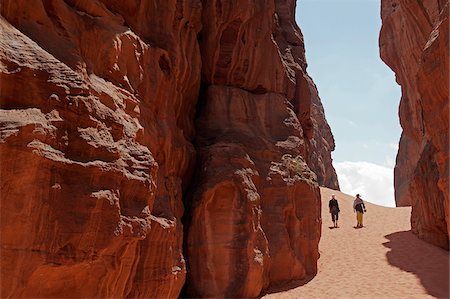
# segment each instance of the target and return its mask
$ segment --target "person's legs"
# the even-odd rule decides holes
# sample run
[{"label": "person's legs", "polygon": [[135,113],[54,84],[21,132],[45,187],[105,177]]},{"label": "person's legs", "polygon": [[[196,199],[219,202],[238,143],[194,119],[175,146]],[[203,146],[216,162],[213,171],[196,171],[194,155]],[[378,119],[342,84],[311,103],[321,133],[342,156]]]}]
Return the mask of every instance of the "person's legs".
[{"label": "person's legs", "polygon": [[362,227],[362,213],[358,211],[357,214],[357,227]]},{"label": "person's legs", "polygon": [[332,217],[332,219],[334,227],[336,227],[336,215],[333,213],[331,213]]},{"label": "person's legs", "polygon": [[335,219],[336,219],[335,226],[337,229],[338,225],[338,221],[339,215],[337,212],[336,215]]}]

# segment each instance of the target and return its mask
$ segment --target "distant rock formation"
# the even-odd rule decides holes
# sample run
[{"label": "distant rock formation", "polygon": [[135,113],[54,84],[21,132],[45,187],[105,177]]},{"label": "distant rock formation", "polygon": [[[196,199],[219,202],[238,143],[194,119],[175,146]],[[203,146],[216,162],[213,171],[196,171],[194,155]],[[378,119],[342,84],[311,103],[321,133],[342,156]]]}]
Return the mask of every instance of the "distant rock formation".
[{"label": "distant rock formation", "polygon": [[419,237],[448,250],[450,229],[449,216],[449,69],[449,0],[421,0],[417,1],[399,0],[383,0],[381,12],[383,25],[380,35],[380,51],[382,59],[391,67],[396,74],[397,82],[402,86],[402,95],[399,112],[403,132],[401,137],[395,170],[395,194],[397,206],[412,206],[412,229]]},{"label": "distant rock formation", "polygon": [[321,220],[319,184],[337,189],[338,182],[331,160],[334,141],[314,84],[307,74],[302,35],[294,21],[295,1],[267,0],[263,1],[137,0],[1,0],[0,5],[0,156],[1,163],[0,224],[1,297],[65,297],[154,298],[179,296],[187,274],[186,295],[255,297],[271,286],[316,273]]}]

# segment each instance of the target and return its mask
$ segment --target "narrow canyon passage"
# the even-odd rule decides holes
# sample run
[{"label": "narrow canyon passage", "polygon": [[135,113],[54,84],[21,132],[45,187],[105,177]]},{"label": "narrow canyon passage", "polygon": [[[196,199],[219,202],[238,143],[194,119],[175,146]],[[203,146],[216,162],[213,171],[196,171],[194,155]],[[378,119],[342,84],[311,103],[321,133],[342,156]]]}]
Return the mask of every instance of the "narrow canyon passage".
[{"label": "narrow canyon passage", "polygon": [[[229,1],[221,0],[0,0],[0,298],[174,298],[186,296],[197,298],[253,298],[288,282],[313,277],[303,288],[290,287],[288,292],[270,295],[282,297],[383,297],[446,296],[448,253],[418,240],[410,232],[410,212],[413,230],[420,238],[446,249],[450,228],[448,218],[448,85],[448,33],[448,0],[382,0],[380,54],[395,73],[402,90],[400,118],[404,132],[399,150],[395,184],[397,203],[411,208],[390,209],[369,205],[365,229],[353,230],[352,198],[338,193],[342,208],[341,229],[329,229],[326,209],[331,190],[323,189],[322,207],[319,186],[340,189],[331,154],[337,146],[324,110],[317,85],[309,73],[304,37],[296,21],[296,0]],[[314,27],[330,28],[316,21],[327,19],[319,9],[314,15]],[[318,46],[336,54],[327,38]],[[362,111],[376,115],[361,96]],[[355,86],[359,85],[339,71],[338,76]],[[333,96],[333,101],[345,109],[351,107]],[[322,73],[326,74],[343,69],[329,66]],[[402,201],[412,194],[416,195],[410,203]],[[348,23],[358,28],[365,21]]]},{"label": "narrow canyon passage", "polygon": [[[449,256],[447,252],[437,247],[424,242],[411,233],[410,219],[411,207],[389,208],[371,204],[366,202],[367,210],[365,216],[363,229],[355,229],[356,220],[352,208],[353,197],[346,194],[325,188],[321,188],[322,202],[322,235],[319,245],[320,257],[318,263],[318,274],[308,282],[299,282],[262,298],[434,298],[449,298],[448,283],[449,276],[448,269]],[[328,210],[328,204],[331,194],[336,194],[341,210],[338,229],[330,229],[332,224]]]}]

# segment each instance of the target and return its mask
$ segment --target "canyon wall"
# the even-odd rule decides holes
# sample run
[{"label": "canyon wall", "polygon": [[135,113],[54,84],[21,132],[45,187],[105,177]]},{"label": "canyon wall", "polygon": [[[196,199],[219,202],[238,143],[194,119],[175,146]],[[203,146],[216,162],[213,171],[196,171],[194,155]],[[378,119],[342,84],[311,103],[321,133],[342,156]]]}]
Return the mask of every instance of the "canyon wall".
[{"label": "canyon wall", "polygon": [[316,273],[321,222],[319,184],[338,189],[338,183],[331,161],[334,141],[314,84],[307,74],[302,35],[294,21],[295,1],[268,0],[264,1],[86,0],[1,0],[0,5],[0,155],[1,165],[0,222],[1,297],[119,297],[141,298],[178,297],[186,280],[185,296],[211,296],[254,297],[273,286]]},{"label": "canyon wall", "polygon": [[383,0],[381,9],[382,25],[380,36],[380,51],[382,59],[389,65],[396,74],[396,80],[401,85],[402,91],[399,112],[401,125],[403,129],[398,151],[394,177],[395,183],[395,195],[397,206],[412,206],[411,224],[413,232],[423,239],[448,250],[450,229],[449,214],[449,65],[449,0],[420,0],[416,1],[400,0]]},{"label": "canyon wall", "polygon": [[[320,202],[316,175],[309,169],[321,163],[320,157],[334,145],[328,126],[319,127],[318,123],[325,123],[315,86],[307,74],[302,34],[294,22],[295,1],[213,1],[207,2],[203,9],[203,27],[201,39],[203,91],[197,124],[198,171],[191,205],[187,236],[188,275],[187,294],[191,296],[254,297],[270,286],[316,273],[317,248],[320,235]],[[322,179],[326,177],[326,169],[315,167]],[[328,178],[337,187],[336,176]],[[313,124],[313,113],[319,116]],[[328,136],[319,134],[328,129]]]},{"label": "canyon wall", "polygon": [[1,285],[2,297],[134,297],[139,298],[176,297],[184,283],[186,270],[182,247],[183,183],[187,184],[195,151],[190,141],[194,133],[193,117],[199,89],[201,64],[197,35],[201,28],[201,4],[198,0],[181,3],[174,1],[51,1],[1,0],[0,74],[1,112]]}]

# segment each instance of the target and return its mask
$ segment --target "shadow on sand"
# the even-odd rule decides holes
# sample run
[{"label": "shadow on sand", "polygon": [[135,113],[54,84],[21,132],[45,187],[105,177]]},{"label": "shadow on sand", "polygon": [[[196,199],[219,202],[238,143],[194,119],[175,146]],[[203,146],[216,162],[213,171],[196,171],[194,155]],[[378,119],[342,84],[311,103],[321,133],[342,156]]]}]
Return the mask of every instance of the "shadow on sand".
[{"label": "shadow on sand", "polygon": [[415,274],[419,278],[421,283],[428,293],[432,296],[440,298],[449,298],[449,255],[447,251],[418,239],[411,231],[401,231],[384,236],[390,241],[383,243],[383,245],[391,249],[386,255],[388,262],[392,265],[404,271]]}]

